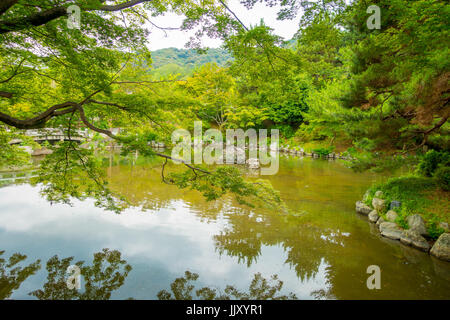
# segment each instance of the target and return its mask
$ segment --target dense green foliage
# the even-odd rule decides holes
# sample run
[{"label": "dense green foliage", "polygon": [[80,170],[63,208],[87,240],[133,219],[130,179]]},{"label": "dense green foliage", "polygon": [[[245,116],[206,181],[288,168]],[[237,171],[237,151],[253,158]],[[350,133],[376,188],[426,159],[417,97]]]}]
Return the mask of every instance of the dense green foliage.
[{"label": "dense green foliage", "polygon": [[423,176],[428,177],[434,177],[441,188],[446,191],[449,191],[450,181],[450,153],[444,151],[438,152],[434,150],[431,150],[424,154],[421,158],[417,166],[417,173]]},{"label": "dense green foliage", "polygon": [[448,166],[440,166],[435,172],[434,177],[435,177],[437,181],[439,186],[445,191],[450,191],[450,167]]},{"label": "dense green foliage", "polygon": [[225,66],[231,59],[230,53],[222,49],[211,48],[204,52],[199,52],[198,50],[192,49],[165,48],[153,51],[151,53],[152,62],[150,72],[156,78],[163,78],[175,74],[179,74],[182,76],[192,75],[196,69],[206,64],[213,63],[217,64],[219,66]]},{"label": "dense green foliage", "polygon": [[437,169],[442,166],[450,166],[450,152],[439,152],[434,150],[430,150],[421,158],[418,164],[417,169],[418,173],[424,176],[428,177],[432,177]]},{"label": "dense green foliage", "polygon": [[[316,2],[264,0],[267,5],[280,4],[279,19],[291,19],[301,10],[303,14],[294,41],[284,41],[262,22],[249,28],[221,1],[109,1],[96,0],[38,1],[13,0],[0,4],[0,165],[18,165],[28,160],[21,148],[8,144],[13,139],[21,139],[23,145],[33,145],[22,134],[22,129],[60,128],[71,137],[82,127],[94,132],[97,145],[81,150],[72,142],[54,145],[54,154],[42,164],[42,181],[50,200],[67,202],[72,197],[95,196],[105,208],[120,210],[122,199],[109,193],[94,157],[106,144],[99,136],[107,137],[123,145],[124,154],[138,151],[147,156],[160,156],[148,148],[149,140],[169,141],[171,132],[178,127],[191,130],[194,120],[204,120],[204,127],[233,128],[279,128],[286,144],[304,146],[323,154],[332,150],[345,151],[356,159],[350,165],[359,170],[389,168],[415,162],[424,149],[449,150],[449,145],[449,39],[450,4],[436,0],[361,0],[348,3],[342,0],[324,0]],[[227,192],[258,198],[269,191],[272,204],[281,204],[276,191],[241,181],[234,170],[198,175],[198,169],[190,168],[183,176],[172,177],[175,184],[199,190],[211,199]],[[189,43],[193,50],[164,49],[152,53],[146,48],[152,36],[143,23],[169,11],[186,16],[181,29],[196,29],[196,35]],[[212,49],[199,56],[194,49],[200,48],[203,34],[224,40],[224,49]],[[428,177],[438,168],[435,179],[445,188],[448,163],[421,168]],[[366,12],[369,5],[377,5],[381,10],[381,29],[369,29],[366,23],[371,14]],[[70,28],[67,22],[67,7],[74,3],[81,9],[80,29]],[[80,189],[79,173],[92,178],[92,183],[82,181]],[[112,134],[110,128],[122,128],[119,135]],[[257,1],[243,1],[250,9]]]}]

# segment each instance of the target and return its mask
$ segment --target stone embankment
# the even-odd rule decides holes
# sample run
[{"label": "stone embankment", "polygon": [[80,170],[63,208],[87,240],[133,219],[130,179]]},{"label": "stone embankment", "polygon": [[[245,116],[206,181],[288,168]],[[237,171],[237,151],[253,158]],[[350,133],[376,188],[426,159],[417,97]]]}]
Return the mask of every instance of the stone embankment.
[{"label": "stone embankment", "polygon": [[[303,148],[297,147],[282,146],[277,148],[270,147],[270,151],[278,151],[283,153],[292,155],[297,156],[305,156],[315,158],[320,158],[321,156],[313,151],[311,152],[305,152]],[[332,152],[326,155],[322,155],[323,158],[330,159],[354,160],[353,158],[347,155],[340,153]],[[152,141],[148,144],[153,148],[164,148],[166,147],[164,143],[155,141]],[[224,150],[227,146],[231,146],[224,143],[223,146]],[[207,145],[209,144],[203,141],[202,145]],[[194,145],[194,143],[191,144]]]},{"label": "stone embankment", "polygon": [[[429,236],[424,220],[418,213],[407,217],[406,221],[409,229],[404,229],[397,224],[398,214],[395,210],[402,204],[396,200],[389,203],[383,199],[383,193],[377,190],[370,206],[364,203],[365,199],[356,202],[356,212],[363,215],[367,216],[370,223],[375,223],[382,236],[398,241],[403,244],[428,253],[442,260],[450,262],[450,231],[447,223],[441,222],[439,227],[445,230],[435,242]],[[366,193],[365,198],[368,198]]]}]

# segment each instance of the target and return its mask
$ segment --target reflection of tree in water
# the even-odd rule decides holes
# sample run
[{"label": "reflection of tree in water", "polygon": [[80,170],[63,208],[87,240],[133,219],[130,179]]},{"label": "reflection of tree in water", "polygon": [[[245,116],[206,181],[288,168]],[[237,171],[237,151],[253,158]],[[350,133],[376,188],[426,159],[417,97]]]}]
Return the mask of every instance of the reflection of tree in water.
[{"label": "reflection of tree in water", "polygon": [[[218,235],[214,235],[215,245],[220,254],[225,253],[232,257],[237,257],[239,262],[245,263],[249,266],[256,262],[261,253],[261,246],[282,246],[287,254],[287,263],[296,270],[297,276],[301,279],[308,279],[316,274],[320,265],[328,250],[339,250],[345,238],[338,232],[319,227],[306,218],[285,216],[277,213],[266,213],[258,215],[251,214],[249,210],[240,208],[229,215],[229,225]],[[310,231],[315,228],[315,232]]]},{"label": "reflection of tree in water", "polygon": [[[301,279],[308,279],[316,274],[323,258],[328,250],[336,251],[342,244],[346,238],[337,231],[332,231],[321,225],[316,225],[316,221],[312,221],[296,216],[291,217],[262,208],[257,209],[258,214],[254,214],[256,210],[241,206],[231,197],[226,197],[209,203],[197,192],[179,190],[173,186],[160,183],[159,167],[139,166],[128,165],[130,166],[111,166],[108,170],[109,181],[112,189],[130,199],[131,205],[155,210],[170,207],[174,201],[181,200],[203,221],[207,222],[216,221],[221,213],[226,215],[228,226],[219,234],[214,236],[215,245],[218,252],[236,258],[239,263],[243,263],[249,266],[257,262],[263,245],[270,246],[282,245],[288,256],[286,262],[296,270],[297,276]],[[316,232],[310,231],[317,228]]]},{"label": "reflection of tree in water", "polygon": [[[217,201],[208,202],[202,194],[196,191],[186,190],[182,190],[175,186],[162,183],[161,178],[161,170],[162,162],[156,162],[146,166],[132,165],[111,166],[107,170],[108,180],[110,188],[116,193],[124,196],[128,201],[130,206],[138,207],[144,210],[158,210],[171,207],[177,201],[182,200],[192,210],[199,213],[203,213],[202,218],[209,219],[214,219],[222,211],[224,206],[229,202],[229,197],[224,197]],[[169,170],[176,172],[181,170],[180,166],[172,165]]]},{"label": "reflection of tree in water", "polygon": [[[244,292],[240,291],[233,286],[227,285],[223,292],[218,289],[210,287],[204,287],[195,291],[196,299],[207,300],[279,300],[298,299],[292,292],[287,295],[276,295],[282,290],[283,282],[279,280],[277,275],[273,275],[270,280],[263,277],[260,273],[256,273],[248,289],[248,292]],[[159,300],[192,300],[195,287],[192,283],[199,278],[198,274],[185,271],[184,277],[181,277],[174,280],[171,285],[171,293],[164,289],[157,294]]]},{"label": "reflection of tree in water", "polygon": [[14,290],[17,290],[24,281],[29,277],[37,272],[41,268],[40,259],[24,267],[18,265],[25,260],[28,256],[17,253],[15,253],[7,260],[2,257],[5,251],[0,251],[0,299],[6,299],[10,297]]},{"label": "reflection of tree in water", "polygon": [[[324,287],[309,294],[318,299],[411,299],[435,297],[448,298],[450,282],[444,275],[450,273],[449,265],[437,266],[438,262],[424,253],[397,243],[392,243],[388,240],[375,237],[361,237],[361,228],[367,227],[365,220],[363,224],[354,223],[350,224],[322,219],[314,214],[307,214],[298,217],[281,215],[275,212],[266,212],[260,211],[256,214],[245,208],[241,208],[228,215],[228,225],[219,234],[214,236],[215,246],[220,254],[226,254],[249,266],[257,262],[262,253],[263,246],[279,246],[283,248],[287,256],[284,262],[292,268],[301,281],[309,281],[318,276],[320,269],[325,273],[321,275]],[[382,290],[368,290],[366,284],[367,277],[366,268],[373,264],[379,264],[382,269]],[[330,225],[343,227],[329,228]],[[344,219],[336,215],[336,219]],[[433,269],[439,269],[440,274]],[[330,215],[329,219],[335,218]]]},{"label": "reflection of tree in water", "polygon": [[[95,253],[92,266],[85,266],[83,261],[73,262],[73,257],[59,259],[56,255],[47,261],[46,268],[48,272],[47,281],[41,289],[31,292],[30,295],[34,296],[41,300],[43,299],[74,300],[109,300],[112,292],[116,290],[124,284],[125,280],[132,268],[125,260],[121,259],[121,253],[116,250],[103,249],[102,252]],[[70,265],[76,265],[80,268],[84,286],[84,291],[69,289],[66,282],[66,275],[67,270]]]},{"label": "reflection of tree in water", "polygon": [[215,244],[217,250],[221,255],[225,253],[229,256],[233,257],[237,257],[239,263],[244,263],[249,267],[256,262],[261,253],[261,244],[260,236],[261,234],[256,231],[255,228],[258,223],[252,218],[250,218],[248,212],[243,212],[238,209],[234,209],[230,216],[231,225],[219,234],[214,236]]},{"label": "reflection of tree in water", "polygon": [[[120,194],[124,194],[130,201],[129,205],[157,210],[180,204],[185,205],[204,222],[214,222],[223,216],[226,223],[224,229],[214,236],[216,250],[221,254],[227,255],[248,266],[256,263],[261,255],[263,246],[277,246],[283,248],[287,257],[284,262],[294,270],[300,280],[307,281],[317,277],[320,267],[324,267],[323,280],[328,288],[310,293],[317,298],[406,298],[417,298],[417,288],[422,288],[419,292],[425,296],[442,296],[450,282],[428,277],[434,274],[433,265],[420,257],[421,268],[416,268],[409,262],[400,262],[406,256],[401,251],[402,246],[397,246],[393,249],[382,243],[375,237],[367,237],[366,222],[357,223],[350,215],[320,213],[322,209],[329,210],[325,207],[313,208],[312,213],[295,216],[281,214],[277,212],[259,208],[251,209],[240,206],[231,196],[209,203],[197,192],[183,190],[161,183],[159,167],[157,163],[153,169],[147,165],[111,166],[108,170],[109,184],[112,190]],[[380,292],[387,292],[385,296],[379,295],[374,291],[368,292],[365,282],[366,278],[365,267],[375,263],[385,263],[385,269],[392,269],[384,274],[388,278],[392,288],[398,287],[403,289],[397,291],[390,289]],[[326,201],[330,196],[330,190],[321,190],[319,201]],[[297,188],[285,188],[283,192],[293,199]],[[395,257],[386,254],[386,250],[391,253],[395,252],[399,256]],[[406,271],[402,273],[395,271],[393,266]],[[310,179],[323,179],[322,175]],[[439,295],[433,292],[438,287]],[[337,176],[342,180],[346,176]],[[279,179],[279,184],[286,179]],[[292,187],[296,184],[287,184]]]},{"label": "reflection of tree in water", "polygon": [[[92,265],[84,265],[84,261],[73,262],[74,257],[60,258],[56,255],[49,259],[46,264],[47,280],[41,289],[28,293],[40,300],[109,300],[113,292],[122,286],[132,268],[127,262],[121,258],[121,253],[116,250],[103,249],[102,251],[94,254]],[[279,295],[284,283],[275,275],[268,279],[257,273],[250,284],[247,292],[240,291],[229,284],[223,291],[212,287],[204,287],[195,291],[195,298],[209,300],[217,299],[258,300],[276,300],[297,299],[296,294]],[[40,259],[24,267],[19,265],[28,257],[18,253],[13,254],[8,260],[1,258],[4,252],[0,250],[0,298],[5,299],[10,297],[14,291],[18,289],[22,283],[41,269]],[[157,294],[159,300],[193,300],[195,285],[191,284],[199,278],[198,274],[186,271],[184,277],[178,278],[170,285],[171,292],[163,290]],[[68,268],[72,265],[78,266],[80,270],[82,289],[69,289],[67,284],[68,276]]]},{"label": "reflection of tree in water", "polygon": [[[53,299],[60,300],[105,300],[110,299],[112,292],[121,287],[132,268],[127,262],[121,258],[121,253],[116,250],[103,249],[101,252],[95,253],[92,265],[84,265],[84,261],[73,262],[74,257],[60,258],[56,255],[49,259],[46,264],[46,269],[48,273],[46,282],[41,289],[30,292],[29,294],[41,300]],[[27,256],[16,253],[9,258],[8,263],[5,259],[0,259],[0,298],[3,299],[10,297],[14,290],[18,289],[23,281],[38,271],[41,267],[39,260],[25,267],[20,267],[16,265],[25,260]],[[66,282],[68,277],[67,270],[70,265],[77,265],[80,269],[81,280],[84,290],[69,289]],[[5,251],[0,251],[1,255]]]}]

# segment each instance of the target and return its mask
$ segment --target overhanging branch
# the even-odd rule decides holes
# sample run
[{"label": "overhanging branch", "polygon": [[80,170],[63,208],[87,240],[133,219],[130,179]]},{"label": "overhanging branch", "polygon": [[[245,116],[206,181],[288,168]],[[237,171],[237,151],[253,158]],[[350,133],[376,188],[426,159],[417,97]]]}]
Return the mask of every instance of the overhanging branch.
[{"label": "overhanging branch", "polygon": [[23,119],[18,119],[4,113],[0,112],[0,121],[16,128],[21,129],[33,129],[42,128],[51,118],[73,112],[74,109],[78,104],[74,102],[66,102],[61,104],[55,105],[43,112],[37,116],[29,119],[21,120]]},{"label": "overhanging branch", "polygon": [[12,98],[13,94],[9,92],[1,91],[0,92],[0,97],[7,98],[9,99]]},{"label": "overhanging branch", "polygon": [[[40,26],[59,18],[68,15],[66,6],[58,6],[47,10],[36,12],[26,17],[22,17],[9,20],[4,20],[0,21],[0,34],[4,34],[9,32],[22,30],[30,26]],[[98,8],[91,9],[87,9],[80,6],[81,11],[103,11],[110,12],[119,11],[145,2],[149,2],[153,0],[132,0],[120,4],[112,5],[104,5]],[[3,4],[3,0],[0,6],[0,16],[3,8],[4,12],[18,1],[8,0]]]},{"label": "overhanging branch", "polygon": [[[79,104],[78,106],[77,104],[77,109],[80,115],[80,118],[85,125],[85,126],[94,131],[105,135],[117,141],[121,142],[123,140],[119,137],[118,137],[108,130],[99,128],[89,122],[85,115],[84,110],[81,104]],[[183,160],[174,158],[168,155],[162,154],[163,153],[154,152],[155,155],[163,158],[172,160],[176,162],[179,162],[183,164],[190,169],[194,171],[195,174],[197,170],[198,171],[206,174],[210,174],[210,172],[206,170],[199,168],[193,166]]]}]

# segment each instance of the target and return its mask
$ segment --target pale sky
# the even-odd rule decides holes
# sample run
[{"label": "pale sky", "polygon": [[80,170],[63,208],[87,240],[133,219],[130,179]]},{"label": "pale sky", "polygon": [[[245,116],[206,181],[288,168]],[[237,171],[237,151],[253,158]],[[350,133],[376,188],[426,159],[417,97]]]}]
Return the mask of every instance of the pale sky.
[{"label": "pale sky", "polygon": [[[298,29],[300,14],[295,19],[280,21],[276,19],[278,10],[278,7],[269,7],[260,3],[256,4],[251,10],[247,10],[244,6],[240,4],[239,0],[229,0],[227,5],[247,27],[258,24],[262,18],[266,24],[274,29],[274,33],[282,37],[286,40],[290,39]],[[194,33],[194,31],[167,30],[167,35],[162,31],[153,26],[149,26],[151,33],[149,40],[149,48],[152,50],[171,47],[184,48],[189,39]],[[183,17],[172,14],[168,14],[160,17],[153,17],[150,21],[161,27],[180,27]],[[216,39],[210,39],[205,37],[203,40],[203,45],[213,48],[217,48],[222,44],[220,40]]]}]

